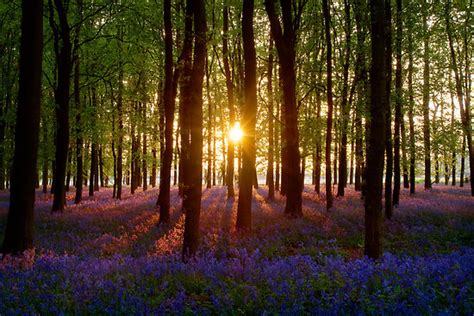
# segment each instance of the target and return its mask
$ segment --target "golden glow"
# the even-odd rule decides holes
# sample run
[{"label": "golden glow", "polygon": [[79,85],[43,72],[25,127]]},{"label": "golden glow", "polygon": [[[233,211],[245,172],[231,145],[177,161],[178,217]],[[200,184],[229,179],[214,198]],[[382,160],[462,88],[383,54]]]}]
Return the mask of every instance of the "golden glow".
[{"label": "golden glow", "polygon": [[241,128],[240,127],[240,123],[238,122],[236,122],[234,126],[229,132],[229,139],[234,142],[239,142],[241,139],[243,135],[243,132]]}]

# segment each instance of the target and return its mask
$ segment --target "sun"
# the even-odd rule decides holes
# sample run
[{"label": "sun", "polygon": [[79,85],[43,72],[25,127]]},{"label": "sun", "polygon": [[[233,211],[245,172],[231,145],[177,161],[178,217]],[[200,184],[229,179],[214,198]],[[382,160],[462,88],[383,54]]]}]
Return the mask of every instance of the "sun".
[{"label": "sun", "polygon": [[238,122],[236,122],[234,126],[229,132],[229,139],[234,142],[239,142],[241,139],[243,135],[243,132],[241,128],[240,127],[240,123]]}]

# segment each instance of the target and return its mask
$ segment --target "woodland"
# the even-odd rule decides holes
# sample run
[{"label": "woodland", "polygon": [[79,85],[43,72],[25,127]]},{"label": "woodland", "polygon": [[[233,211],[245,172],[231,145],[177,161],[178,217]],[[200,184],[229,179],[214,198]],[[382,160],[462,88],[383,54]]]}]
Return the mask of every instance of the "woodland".
[{"label": "woodland", "polygon": [[474,171],[473,124],[471,105],[474,55],[472,0],[78,0],[0,0],[0,314],[403,314],[474,314]]}]

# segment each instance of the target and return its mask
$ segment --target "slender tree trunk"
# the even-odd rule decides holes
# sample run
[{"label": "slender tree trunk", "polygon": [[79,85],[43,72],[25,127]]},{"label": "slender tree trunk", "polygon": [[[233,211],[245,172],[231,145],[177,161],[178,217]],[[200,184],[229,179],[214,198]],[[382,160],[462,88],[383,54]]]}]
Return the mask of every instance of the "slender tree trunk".
[{"label": "slender tree trunk", "polygon": [[243,160],[242,173],[240,174],[238,207],[236,228],[241,231],[250,231],[251,227],[251,213],[252,187],[255,169],[255,161],[256,157],[255,146],[255,131],[257,108],[256,69],[256,56],[253,27],[253,22],[254,0],[244,0],[243,4],[242,25],[242,30],[243,46],[245,65],[245,77],[244,82],[245,96],[245,100],[242,112],[242,127],[244,134],[241,143],[243,154]]},{"label": "slender tree trunk", "polygon": [[[223,10],[223,60],[227,91],[227,96],[229,111],[229,118],[230,128],[234,128],[233,127],[235,123],[234,100],[234,89],[231,72],[229,64],[228,39],[229,8],[226,5]],[[228,142],[227,159],[226,186],[227,184],[227,198],[234,198],[234,186],[233,182],[234,176],[234,143],[229,138]]]},{"label": "slender tree trunk", "polygon": [[341,110],[342,114],[341,131],[341,139],[339,157],[339,176],[337,196],[344,196],[344,190],[347,183],[347,140],[350,105],[348,101],[349,79],[349,68],[351,48],[351,21],[349,0],[344,0],[345,24],[345,39],[346,43],[345,52],[345,59],[343,67],[343,80],[342,97]]},{"label": "slender tree trunk", "polygon": [[410,29],[407,33],[408,33],[408,56],[409,60],[408,67],[408,88],[409,102],[408,100],[409,108],[408,112],[409,118],[409,130],[410,164],[410,173],[409,177],[410,187],[410,194],[415,194],[415,166],[416,162],[415,151],[415,140],[414,117],[414,99],[413,76],[413,53],[412,34]]},{"label": "slender tree trunk", "polygon": [[39,138],[39,130],[41,95],[43,36],[43,1],[39,0],[22,1],[21,36],[20,42],[19,81],[18,101],[15,132],[15,145],[12,170],[10,203],[2,249],[3,254],[11,253],[16,254],[33,247],[34,221],[35,186],[34,174],[36,169]]},{"label": "slender tree trunk", "polygon": [[327,100],[328,108],[327,117],[326,140],[326,148],[325,152],[326,158],[326,209],[328,210],[332,207],[333,201],[332,193],[331,176],[331,152],[332,130],[333,101],[332,90],[332,46],[330,30],[331,18],[330,14],[330,10],[328,0],[323,0],[323,9],[325,30],[326,46],[327,87]]},{"label": "slender tree trunk", "polygon": [[212,119],[213,115],[212,111],[213,105],[211,100],[210,81],[210,74],[212,70],[212,61],[209,65],[208,57],[206,57],[206,88],[208,108],[207,134],[207,165],[206,182],[206,186],[209,190],[212,185]]},{"label": "slender tree trunk", "polygon": [[386,89],[386,69],[385,30],[386,26],[385,15],[385,0],[370,0],[371,34],[371,55],[370,86],[371,90],[370,99],[370,123],[367,153],[365,202],[365,255],[376,260],[382,256],[382,201],[383,175],[386,121],[385,117],[386,111],[384,106]]},{"label": "slender tree trunk", "polygon": [[385,40],[386,52],[385,56],[386,60],[385,72],[387,77],[386,82],[386,89],[384,103],[386,111],[386,154],[386,163],[385,186],[385,214],[386,218],[391,219],[393,211],[392,194],[393,161],[393,149],[392,138],[391,121],[392,123],[391,114],[391,92],[392,70],[392,48],[391,5],[391,0],[385,0],[386,26],[385,33],[386,31]]},{"label": "slender tree trunk", "polygon": [[[117,166],[116,170],[117,174],[114,180],[116,184],[116,198],[120,200],[122,195],[123,169],[122,159],[123,151],[123,111],[122,107],[123,97],[123,63],[121,59],[119,61],[118,90],[117,105],[118,125],[117,148]],[[119,41],[118,47],[120,58],[122,53],[121,41]],[[119,39],[122,39],[123,35],[123,31],[119,26]]]},{"label": "slender tree trunk", "polygon": [[72,68],[72,47],[70,39],[70,28],[67,13],[67,8],[62,0],[54,0],[54,6],[58,16],[59,22],[59,29],[54,21],[54,16],[52,0],[49,0],[51,28],[53,27],[55,52],[58,70],[57,85],[55,92],[56,114],[57,127],[56,134],[55,168],[54,177],[54,196],[52,212],[62,212],[66,205],[65,182],[69,141],[69,106],[70,84],[70,76]]},{"label": "slender tree trunk", "polygon": [[[322,140],[321,125],[322,127],[321,120],[321,94],[319,90],[316,93],[316,120],[318,124],[318,128],[316,138],[316,157],[315,180],[315,191],[319,196],[320,192],[321,173],[322,153]],[[320,79],[321,73],[319,76],[319,83],[321,78]]]},{"label": "slender tree trunk", "polygon": [[399,201],[401,172],[400,151],[401,127],[401,122],[403,121],[402,112],[402,47],[401,49],[402,41],[402,0],[396,0],[396,33],[395,46],[396,62],[395,85],[395,122],[394,145],[394,177],[393,200],[393,205],[398,207]]},{"label": "slender tree trunk", "polygon": [[268,193],[267,200],[273,200],[275,195],[274,174],[274,154],[275,150],[274,139],[274,121],[273,88],[273,40],[274,39],[270,38],[269,45],[268,67],[267,74],[267,80],[268,102],[268,116],[269,124],[268,137],[269,141],[268,150],[267,182],[268,186]]},{"label": "slender tree trunk", "polygon": [[423,55],[423,92],[422,90],[423,98],[423,134],[424,152],[425,170],[424,185],[425,189],[431,189],[431,152],[430,129],[429,110],[430,88],[430,76],[429,43],[430,39],[427,22],[428,16],[428,7],[427,0],[423,0],[422,8],[423,14],[423,46],[424,50]]},{"label": "slender tree trunk", "polygon": [[[451,3],[448,1],[445,8],[446,32],[447,30],[451,59],[451,67],[455,76],[456,94],[457,92],[458,101],[460,106],[461,118],[464,133],[463,144],[463,151],[461,171],[461,183],[464,184],[464,160],[465,142],[467,142],[469,157],[470,169],[471,195],[474,196],[474,151],[472,143],[472,124],[470,106],[470,93],[466,93],[465,97],[463,96],[462,77],[461,69],[458,69],[455,51],[454,48],[453,39],[450,21],[450,11]],[[469,56],[466,50],[466,76],[469,76]],[[464,49],[468,50],[467,37],[464,39],[466,48]],[[470,85],[466,85],[467,89]],[[465,78],[468,82],[469,79]]]}]

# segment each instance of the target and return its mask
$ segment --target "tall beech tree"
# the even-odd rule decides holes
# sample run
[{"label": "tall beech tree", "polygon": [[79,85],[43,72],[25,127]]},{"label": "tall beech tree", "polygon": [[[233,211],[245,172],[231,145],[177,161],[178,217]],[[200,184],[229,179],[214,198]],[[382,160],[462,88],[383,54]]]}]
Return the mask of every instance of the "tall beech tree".
[{"label": "tall beech tree", "polygon": [[255,130],[257,110],[256,57],[253,24],[254,0],[244,0],[243,4],[242,21],[242,31],[245,74],[244,81],[244,91],[245,101],[242,109],[241,124],[243,130],[242,145],[242,167],[240,177],[240,182],[236,228],[242,231],[249,231],[251,228],[251,210],[252,188],[254,177],[256,156],[255,149]]},{"label": "tall beech tree", "polygon": [[326,161],[325,165],[326,169],[326,209],[329,210],[333,204],[331,170],[331,153],[332,131],[333,109],[332,75],[332,46],[330,28],[331,20],[330,9],[328,0],[323,0],[323,7],[324,21],[326,45],[326,71],[327,75],[326,81],[327,103],[328,107],[327,114],[326,137],[326,148],[325,153],[326,157]]},{"label": "tall beech tree", "polygon": [[283,101],[282,105],[284,118],[284,138],[285,144],[282,144],[285,148],[284,152],[287,160],[281,162],[287,166],[286,170],[287,184],[285,214],[290,217],[298,217],[302,216],[302,188],[300,178],[300,160],[298,123],[297,119],[298,111],[296,99],[296,83],[295,60],[295,53],[297,38],[296,34],[298,30],[302,12],[305,2],[289,1],[280,0],[280,4],[282,17],[283,27],[280,23],[274,4],[273,0],[264,0],[265,8],[269,18],[271,31],[278,53],[280,64],[280,79],[282,83],[283,97]]},{"label": "tall beech tree", "polygon": [[54,94],[56,106],[56,124],[55,143],[56,147],[55,156],[55,167],[53,171],[54,196],[52,212],[62,212],[66,204],[66,197],[65,184],[67,161],[69,142],[69,110],[70,88],[70,80],[72,69],[72,45],[70,35],[70,28],[68,17],[68,5],[62,0],[48,0],[49,14],[49,19],[50,25],[53,31],[54,51],[57,65],[57,81],[54,90]]},{"label": "tall beech tree", "polygon": [[43,38],[43,0],[23,0],[21,6],[22,10],[19,70],[19,81],[18,102],[15,132],[15,147],[12,173],[10,203],[2,250],[2,254],[11,253],[16,254],[33,247],[35,188],[35,172],[37,164],[41,97],[41,93]]},{"label": "tall beech tree", "polygon": [[386,159],[385,182],[385,214],[386,218],[390,219],[393,211],[392,198],[392,187],[393,165],[393,155],[392,132],[391,124],[392,125],[391,115],[392,111],[391,100],[392,65],[392,23],[391,2],[390,0],[386,0],[385,7],[385,13],[386,17],[385,26],[385,46],[386,52],[385,57],[386,67],[385,65],[386,73],[386,91],[384,100],[384,104],[386,112],[386,122],[385,126],[386,140]]},{"label": "tall beech tree", "polygon": [[[163,159],[160,170],[160,191],[157,203],[160,211],[159,223],[168,223],[170,220],[170,198],[171,176],[171,168],[173,156],[173,128],[175,105],[175,97],[173,89],[175,84],[173,81],[173,40],[171,16],[171,0],[165,0],[163,3],[164,23],[165,33],[165,79],[163,93],[163,97],[165,124],[165,147],[163,155]],[[178,72],[177,68],[174,72]]]},{"label": "tall beech tree", "polygon": [[370,117],[367,154],[366,180],[365,201],[365,245],[364,254],[371,258],[376,259],[381,258],[382,252],[382,198],[385,140],[386,109],[384,107],[387,80],[386,69],[385,29],[386,25],[385,16],[385,0],[370,0],[369,5],[370,9],[371,41],[370,96]]},{"label": "tall beech tree", "polygon": [[199,232],[199,223],[201,204],[202,176],[202,149],[203,141],[202,130],[203,126],[202,93],[207,41],[206,34],[207,27],[206,22],[205,0],[187,0],[187,6],[191,6],[191,12],[193,13],[194,33],[194,52],[191,76],[189,79],[189,95],[188,102],[181,105],[186,107],[186,111],[193,119],[187,121],[183,127],[189,135],[189,151],[187,156],[183,157],[185,166],[184,171],[189,173],[186,176],[188,180],[184,187],[183,208],[186,213],[183,246],[183,261],[186,261],[195,254],[198,246]]},{"label": "tall beech tree", "polygon": [[[223,11],[223,20],[222,49],[223,58],[224,70],[227,92],[227,99],[229,111],[229,123],[232,129],[235,123],[234,94],[234,85],[231,72],[229,58],[229,50],[228,45],[229,35],[229,10],[228,6],[224,6]],[[234,191],[234,157],[235,153],[234,144],[233,140],[229,139],[227,145],[228,145],[227,154],[227,168],[226,172],[227,198],[233,198],[235,194]]]},{"label": "tall beech tree", "polygon": [[402,0],[396,0],[396,28],[395,49],[396,61],[395,84],[395,116],[394,149],[394,177],[393,200],[393,205],[397,207],[399,203],[400,185],[400,150],[401,128],[401,124],[403,119],[402,112],[402,39]]},{"label": "tall beech tree", "polygon": [[423,44],[423,76],[422,99],[423,121],[423,133],[424,155],[424,188],[429,189],[432,187],[431,182],[431,150],[430,127],[429,109],[430,93],[430,48],[429,44],[430,40],[430,32],[428,29],[428,5],[427,0],[423,0],[422,5],[422,22]]}]

